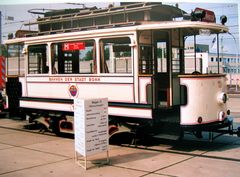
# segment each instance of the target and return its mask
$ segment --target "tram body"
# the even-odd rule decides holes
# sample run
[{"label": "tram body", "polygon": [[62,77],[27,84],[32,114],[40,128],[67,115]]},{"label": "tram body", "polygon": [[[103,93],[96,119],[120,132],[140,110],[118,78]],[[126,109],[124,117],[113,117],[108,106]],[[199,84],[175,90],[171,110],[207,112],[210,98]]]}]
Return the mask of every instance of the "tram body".
[{"label": "tram body", "polygon": [[[57,131],[64,132],[73,132],[73,99],[78,98],[108,98],[109,104],[109,116],[115,125],[130,125],[134,124],[140,127],[144,127],[143,131],[155,132],[155,134],[178,130],[211,130],[226,126],[223,121],[227,118],[226,95],[226,79],[224,74],[184,74],[184,38],[198,33],[201,28],[217,34],[228,30],[225,26],[213,23],[198,21],[165,21],[163,22],[152,22],[120,27],[63,33],[11,39],[5,43],[10,47],[14,44],[21,45],[22,58],[18,60],[19,65],[24,65],[25,75],[11,76],[11,61],[8,61],[7,96],[7,104],[10,110],[15,110],[16,107],[31,117],[35,112],[44,117],[45,122],[49,122],[49,114],[55,114],[54,119],[57,119]],[[18,88],[16,93],[13,88]]]}]

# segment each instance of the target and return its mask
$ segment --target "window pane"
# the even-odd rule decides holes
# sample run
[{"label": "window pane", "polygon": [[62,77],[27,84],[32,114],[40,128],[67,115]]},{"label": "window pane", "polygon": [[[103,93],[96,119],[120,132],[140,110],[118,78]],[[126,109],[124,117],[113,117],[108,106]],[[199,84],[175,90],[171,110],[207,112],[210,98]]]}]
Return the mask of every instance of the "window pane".
[{"label": "window pane", "polygon": [[12,45],[8,45],[8,56],[6,64],[7,64],[7,75],[23,75],[25,74],[24,55],[22,52],[23,50],[23,44],[10,44]]},{"label": "window pane", "polygon": [[154,69],[154,65],[152,57],[152,46],[146,45],[142,45],[140,46],[140,50],[139,67],[139,73],[142,74],[152,74]]},{"label": "window pane", "polygon": [[51,49],[52,57],[52,73],[55,74],[59,73],[60,74],[65,74],[92,73],[96,73],[96,66],[94,67],[95,63],[96,53],[96,46],[94,41],[93,40],[90,40],[86,41],[80,41],[68,42],[52,44]]},{"label": "window pane", "polygon": [[110,39],[104,39],[100,41],[101,59],[101,73],[131,73],[132,71],[132,53],[131,49],[130,44],[131,43],[129,38],[114,38]]},{"label": "window pane", "polygon": [[178,48],[172,48],[172,72],[175,73],[180,73],[180,49]]},{"label": "window pane", "polygon": [[166,49],[166,42],[158,42],[157,45],[157,70],[159,73],[166,72],[167,72],[167,64]]},{"label": "window pane", "polygon": [[37,74],[48,73],[49,69],[48,65],[47,64],[47,45],[43,44],[45,45],[41,45],[29,46],[28,51],[28,68],[29,66],[28,73],[31,74]]}]

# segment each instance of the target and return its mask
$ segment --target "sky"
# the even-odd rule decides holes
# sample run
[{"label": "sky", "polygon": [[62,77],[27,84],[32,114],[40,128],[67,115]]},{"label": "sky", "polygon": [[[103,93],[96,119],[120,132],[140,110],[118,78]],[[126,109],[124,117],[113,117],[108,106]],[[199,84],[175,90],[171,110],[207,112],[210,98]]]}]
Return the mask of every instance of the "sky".
[{"label": "sky", "polygon": [[[66,2],[77,3],[84,3],[88,7],[96,6],[100,8],[105,8],[111,3],[118,5],[120,1],[104,1],[104,3],[99,0],[90,0],[86,1],[74,0],[51,0],[51,4],[48,4],[49,0],[31,0],[31,4],[26,4],[26,0],[18,0],[16,3],[16,0],[0,0],[0,10],[2,13],[2,36],[3,41],[7,39],[8,33],[15,33],[16,30],[21,29],[29,29],[22,24],[29,21],[33,21],[39,16],[28,13],[27,11],[31,9],[52,9],[75,8],[79,8],[83,6],[66,3]],[[228,17],[228,21],[225,25],[229,27],[229,31],[232,35],[232,36],[228,34],[221,36],[222,40],[222,46],[224,46],[224,53],[236,53],[239,49],[240,40],[239,39],[239,28],[240,18],[239,20],[240,2],[237,0],[212,0],[211,3],[205,3],[210,1],[202,0],[198,0],[198,3],[191,3],[194,1],[186,0],[177,0],[179,7],[189,13],[197,7],[209,9],[215,12],[217,23],[219,23],[220,16],[224,14]],[[210,45],[213,39],[205,37],[196,41],[199,43],[206,43]],[[177,3],[164,0],[161,1],[166,4],[174,5]],[[13,17],[15,20],[5,20],[9,17]],[[235,40],[231,37],[234,36]],[[157,1],[153,0],[152,1]]]},{"label": "sky", "polygon": [[[234,54],[238,51],[239,53],[239,41],[239,21],[238,4],[234,3],[190,3],[192,4],[186,3],[179,3],[179,8],[183,9],[188,12],[191,12],[192,9],[193,11],[195,7],[200,7],[206,9],[208,9],[213,10],[216,16],[216,22],[220,24],[220,18],[222,15],[226,15],[228,19],[226,25],[229,29],[230,34],[219,35],[220,45],[224,48],[219,52],[230,53],[234,53]],[[211,49],[213,38],[216,36],[212,36],[208,37],[202,37],[198,41],[198,37],[197,39],[197,43],[208,43]],[[211,52],[215,53],[217,49],[216,45],[214,45]]]}]

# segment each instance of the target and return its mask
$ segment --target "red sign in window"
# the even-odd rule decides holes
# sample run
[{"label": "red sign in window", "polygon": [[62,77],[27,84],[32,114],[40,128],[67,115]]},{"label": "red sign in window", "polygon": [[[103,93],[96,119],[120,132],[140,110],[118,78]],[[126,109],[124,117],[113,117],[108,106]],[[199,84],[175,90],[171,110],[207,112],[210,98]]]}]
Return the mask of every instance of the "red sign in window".
[{"label": "red sign in window", "polygon": [[85,48],[85,42],[72,42],[70,43],[63,43],[63,45],[62,50],[65,51],[80,50],[84,50]]}]

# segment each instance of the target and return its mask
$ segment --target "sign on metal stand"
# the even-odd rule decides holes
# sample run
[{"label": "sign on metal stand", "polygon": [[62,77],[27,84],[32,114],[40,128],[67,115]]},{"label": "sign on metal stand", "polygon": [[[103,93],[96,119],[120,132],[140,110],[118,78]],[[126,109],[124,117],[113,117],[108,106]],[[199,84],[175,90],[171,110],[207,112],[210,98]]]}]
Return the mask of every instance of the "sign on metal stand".
[{"label": "sign on metal stand", "polygon": [[[85,169],[87,169],[87,158],[88,156],[103,152],[106,152],[106,163],[109,163],[109,156],[108,147],[109,143],[108,128],[108,98],[100,98],[98,99],[74,99],[74,116],[75,150],[75,159],[76,163],[83,167]],[[84,159],[78,159],[80,154]]]}]

